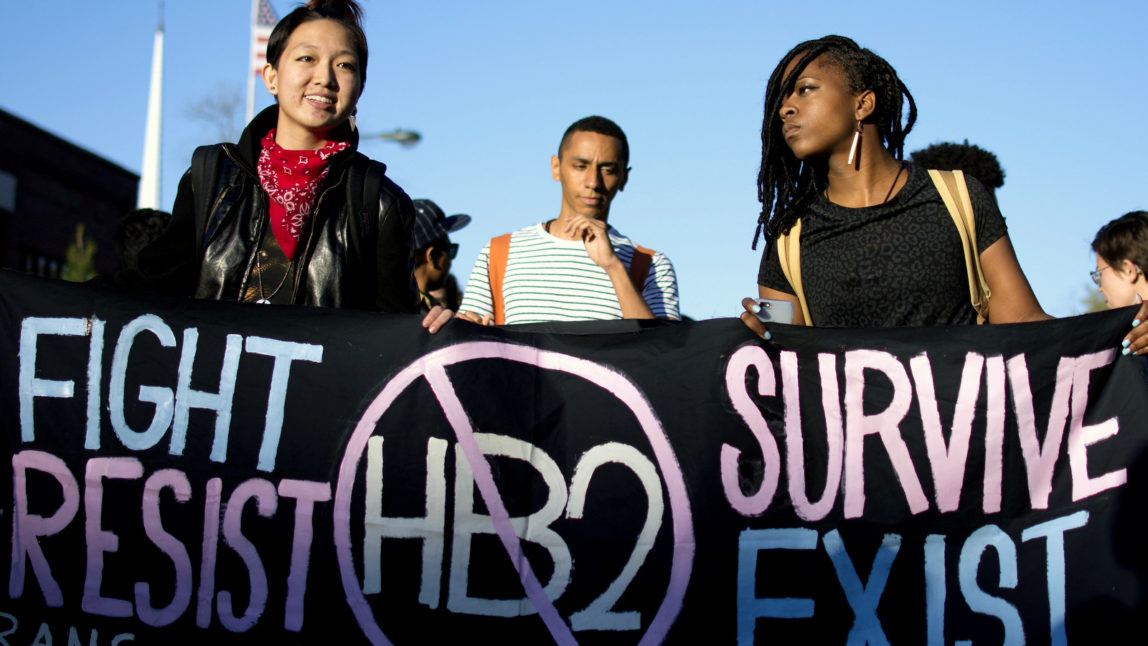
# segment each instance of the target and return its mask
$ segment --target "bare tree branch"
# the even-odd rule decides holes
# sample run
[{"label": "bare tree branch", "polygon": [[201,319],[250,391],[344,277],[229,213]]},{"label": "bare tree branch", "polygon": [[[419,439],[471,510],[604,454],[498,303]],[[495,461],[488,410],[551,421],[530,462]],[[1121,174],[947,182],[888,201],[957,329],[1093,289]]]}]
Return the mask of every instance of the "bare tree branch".
[{"label": "bare tree branch", "polygon": [[[191,118],[204,123],[213,128],[213,135],[216,140],[232,142],[237,141],[242,131],[242,114],[244,103],[242,94],[220,82],[212,94],[203,98],[186,109],[187,116]],[[204,141],[210,139],[205,132]]]}]

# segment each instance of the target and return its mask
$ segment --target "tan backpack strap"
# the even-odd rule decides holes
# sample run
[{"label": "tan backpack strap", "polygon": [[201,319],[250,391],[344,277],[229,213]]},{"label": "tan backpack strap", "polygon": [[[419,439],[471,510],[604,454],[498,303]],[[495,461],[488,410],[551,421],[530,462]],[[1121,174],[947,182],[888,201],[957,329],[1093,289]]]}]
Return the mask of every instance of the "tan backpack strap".
[{"label": "tan backpack strap", "polygon": [[782,270],[797,298],[804,318],[805,325],[813,326],[812,320],[804,294],[802,284],[800,266],[800,246],[801,220],[797,219],[788,232],[780,235],[776,243],[779,260]]},{"label": "tan backpack strap", "polygon": [[635,244],[635,250],[632,257],[628,274],[638,294],[641,296],[644,291],[644,285],[651,266],[653,255],[657,252]]},{"label": "tan backpack strap", "polygon": [[511,235],[508,233],[491,239],[489,246],[488,263],[488,276],[491,292],[494,325],[505,325],[505,304],[503,294],[503,282],[506,271]]},{"label": "tan backpack strap", "polygon": [[988,319],[991,291],[988,286],[981,268],[977,246],[975,216],[964,175],[961,170],[947,171],[928,170],[929,174],[954,222],[960,236],[967,269],[971,303],[977,312],[977,324],[984,324]]}]

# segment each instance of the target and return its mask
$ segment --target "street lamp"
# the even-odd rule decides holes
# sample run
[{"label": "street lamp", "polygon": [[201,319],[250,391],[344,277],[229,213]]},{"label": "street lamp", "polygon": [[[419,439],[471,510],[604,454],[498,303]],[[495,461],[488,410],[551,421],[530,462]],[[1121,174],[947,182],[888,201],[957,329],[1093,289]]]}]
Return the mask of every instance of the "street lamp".
[{"label": "street lamp", "polygon": [[371,139],[375,138],[387,141],[395,142],[405,147],[413,147],[421,140],[421,136],[417,131],[400,129],[396,128],[395,130],[376,134],[368,135],[364,138]]}]

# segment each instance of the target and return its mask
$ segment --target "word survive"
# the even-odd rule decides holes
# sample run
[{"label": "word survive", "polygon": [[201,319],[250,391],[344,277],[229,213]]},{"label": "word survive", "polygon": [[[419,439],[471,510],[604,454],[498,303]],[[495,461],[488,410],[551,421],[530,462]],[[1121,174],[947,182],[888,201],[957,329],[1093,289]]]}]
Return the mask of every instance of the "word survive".
[{"label": "word survive", "polygon": [[[1006,409],[1005,379],[1007,374],[1032,509],[1047,509],[1053,486],[1053,474],[1066,434],[1072,486],[1071,496],[1073,503],[1126,483],[1125,468],[1098,475],[1089,475],[1088,447],[1119,434],[1119,420],[1113,417],[1096,424],[1085,425],[1090,373],[1113,362],[1115,350],[1059,359],[1051,405],[1043,430],[1038,424],[1025,356],[984,356],[970,352],[966,356],[947,442],[939,411],[931,364],[926,352],[909,360],[909,371],[894,355],[870,349],[844,352],[844,412],[837,368],[842,355],[823,353],[818,355],[823,420],[804,419],[800,403],[798,359],[794,352],[782,351],[777,368],[760,346],[744,346],[726,364],[726,387],[734,407],[754,436],[764,461],[762,483],[754,493],[744,493],[739,478],[740,449],[724,443],[720,458],[722,484],[728,504],[745,517],[759,516],[769,508],[781,481],[782,459],[777,439],[747,388],[747,372],[752,368],[757,372],[757,396],[783,398],[785,457],[789,499],[798,517],[809,522],[824,519],[835,506],[839,490],[843,492],[844,518],[862,518],[866,501],[864,462],[865,438],[877,435],[891,463],[911,514],[920,514],[931,507],[901,429],[916,395],[917,424],[922,428],[937,510],[955,512],[960,504],[981,382],[987,382],[984,435],[983,512],[990,515],[1001,510]],[[807,489],[803,433],[823,427],[827,443],[824,493],[812,500]],[[879,381],[881,389],[891,388],[890,404],[879,413],[864,410],[868,385]]]}]

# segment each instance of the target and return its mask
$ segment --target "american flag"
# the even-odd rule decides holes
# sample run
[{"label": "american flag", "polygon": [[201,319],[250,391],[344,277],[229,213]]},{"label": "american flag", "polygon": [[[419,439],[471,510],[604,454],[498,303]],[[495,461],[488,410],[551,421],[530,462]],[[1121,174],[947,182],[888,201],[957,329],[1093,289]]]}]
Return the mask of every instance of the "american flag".
[{"label": "american flag", "polygon": [[253,0],[253,13],[251,52],[251,66],[254,74],[260,74],[266,61],[266,47],[272,31],[278,20],[274,11],[266,0]]}]

